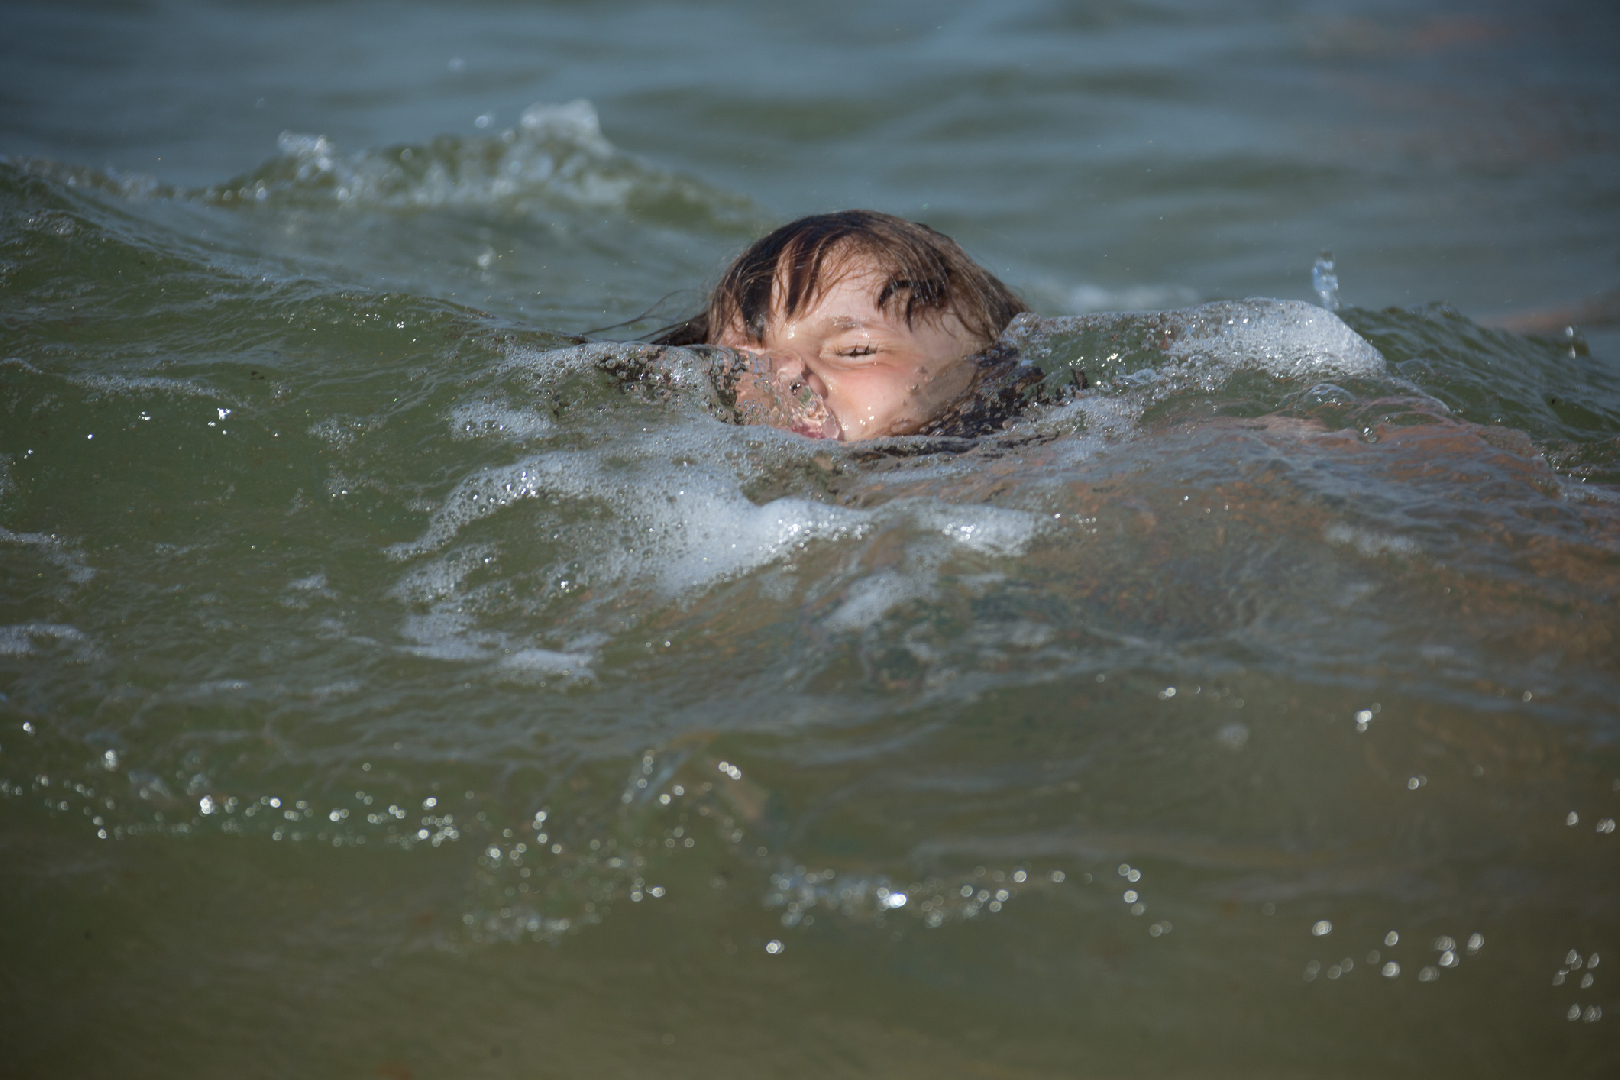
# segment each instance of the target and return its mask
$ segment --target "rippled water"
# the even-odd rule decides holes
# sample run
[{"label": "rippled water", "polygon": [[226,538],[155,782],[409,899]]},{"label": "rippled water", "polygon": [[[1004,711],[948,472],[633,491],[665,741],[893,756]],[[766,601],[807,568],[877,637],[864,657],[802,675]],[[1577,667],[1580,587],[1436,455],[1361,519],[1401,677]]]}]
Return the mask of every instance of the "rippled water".
[{"label": "rippled water", "polygon": [[[171,6],[12,10],[0,134],[0,858],[6,1054],[21,1075],[639,1076],[1604,1075],[1615,1066],[1620,708],[1620,382],[1613,337],[1614,19],[1573,5],[1534,17],[1499,8],[926,7],[791,14],[751,8]],[[732,251],[785,215],[853,203],[919,216],[956,235],[1036,304],[1005,336],[1060,392],[995,436],[829,444],[735,422],[707,352],[621,344],[686,310]],[[1346,308],[1316,307],[1311,262],[1331,246]]]}]

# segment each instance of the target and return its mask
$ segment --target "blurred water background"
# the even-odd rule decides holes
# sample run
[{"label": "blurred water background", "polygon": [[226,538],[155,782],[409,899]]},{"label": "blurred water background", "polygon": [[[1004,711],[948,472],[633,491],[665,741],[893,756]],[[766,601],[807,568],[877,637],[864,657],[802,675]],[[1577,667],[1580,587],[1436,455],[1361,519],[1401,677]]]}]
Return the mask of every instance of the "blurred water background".
[{"label": "blurred water background", "polygon": [[[1604,4],[1179,2],[846,4],[12,2],[0,12],[0,1043],[10,1076],[542,1077],[559,1076],[1603,1076],[1618,1069],[1620,594],[1620,15]],[[1037,308],[1008,338],[1061,383],[1078,366],[1095,389],[979,442],[903,439],[846,447],[728,423],[696,356],[618,346],[686,313],[742,244],[791,216],[859,205],[920,219],[955,237]]]}]

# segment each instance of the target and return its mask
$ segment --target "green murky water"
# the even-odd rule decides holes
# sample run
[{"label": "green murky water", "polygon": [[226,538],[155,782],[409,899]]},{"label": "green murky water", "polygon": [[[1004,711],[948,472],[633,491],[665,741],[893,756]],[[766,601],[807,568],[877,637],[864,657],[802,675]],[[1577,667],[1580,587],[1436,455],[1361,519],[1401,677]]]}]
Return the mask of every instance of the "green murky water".
[{"label": "green murky water", "polygon": [[[7,1068],[20,1076],[1168,1076],[1603,1075],[1615,1068],[1620,700],[1620,371],[1602,296],[1615,279],[1613,18],[1590,10],[1030,4],[784,12],[736,7],[342,5],[21,7],[6,14],[0,128],[0,974]],[[1060,383],[1078,366],[1094,389],[977,442],[907,439],[844,447],[727,423],[700,354],[665,353],[658,381],[622,382],[632,338],[681,313],[736,248],[787,215],[869,204],[944,228],[1033,301],[1008,338]],[[1312,307],[1311,260],[1334,248],[1346,309]]]}]

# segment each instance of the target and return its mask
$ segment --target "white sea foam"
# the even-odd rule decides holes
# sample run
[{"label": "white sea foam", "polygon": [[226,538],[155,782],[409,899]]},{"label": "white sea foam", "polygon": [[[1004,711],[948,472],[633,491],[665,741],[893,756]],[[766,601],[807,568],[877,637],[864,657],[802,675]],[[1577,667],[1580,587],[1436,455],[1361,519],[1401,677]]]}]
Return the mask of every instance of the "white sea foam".
[{"label": "white sea foam", "polygon": [[[1385,372],[1384,358],[1334,313],[1300,301],[1253,298],[1242,301],[1219,302],[1176,310],[1133,315],[1044,318],[1030,314],[1019,315],[1004,332],[1004,339],[1036,361],[1047,359],[1064,339],[1096,335],[1112,349],[1122,334],[1136,332],[1146,339],[1133,351],[1108,351],[1079,358],[1094,378],[1108,378],[1123,387],[1170,388],[1193,378],[1212,389],[1239,371],[1263,371],[1279,379],[1376,376]],[[1128,366],[1117,373],[1092,369],[1093,364],[1107,365],[1118,360]]]},{"label": "white sea foam", "polygon": [[721,214],[751,215],[748,202],[691,179],[652,168],[621,152],[603,135],[595,106],[583,99],[562,104],[538,103],[525,110],[515,128],[465,139],[444,139],[425,145],[345,152],[327,135],[287,131],[277,139],[281,155],[249,175],[200,192],[202,198],[227,204],[319,199],[357,207],[414,208],[451,206],[522,205],[528,200],[568,204],[593,210],[621,207],[638,195],[682,199]]},{"label": "white sea foam", "polygon": [[455,594],[467,577],[488,560],[493,560],[496,548],[489,544],[475,544],[461,546],[442,557],[414,567],[401,577],[388,592],[392,598],[412,603],[429,603]]},{"label": "white sea foam", "polygon": [[[584,635],[569,642],[560,651],[539,646],[529,640],[481,626],[478,615],[467,610],[465,594],[451,595],[446,590],[429,612],[408,614],[401,624],[400,635],[412,644],[401,646],[401,651],[417,657],[455,663],[493,664],[502,678],[531,682],[562,681],[575,683],[595,679],[593,667],[597,660],[595,648],[606,640],[602,635]],[[409,588],[396,588],[396,595],[413,591]],[[417,580],[431,576],[431,566]]]},{"label": "white sea foam", "polygon": [[537,437],[550,431],[553,425],[550,419],[537,411],[498,404],[467,404],[451,409],[448,417],[452,436],[461,439],[495,437],[513,441],[521,441]]},{"label": "white sea foam", "polygon": [[924,525],[935,529],[953,541],[967,548],[988,555],[1010,557],[1022,554],[1039,527],[1039,519],[1028,513],[988,506],[956,506],[939,502],[919,500],[905,503],[906,508]]},{"label": "white sea foam", "polygon": [[413,614],[405,617],[400,634],[416,644],[404,647],[404,651],[414,655],[437,660],[458,661],[487,660],[501,653],[509,644],[504,635],[478,629],[474,617],[464,612],[439,609],[427,614]]},{"label": "white sea foam", "polygon": [[821,624],[827,629],[837,631],[860,630],[875,623],[892,609],[910,600],[927,598],[933,595],[932,583],[914,569],[909,573],[886,571],[858,580],[849,587],[841,604]]},{"label": "white sea foam", "polygon": [[1421,550],[1420,546],[1409,537],[1380,533],[1335,522],[1324,530],[1324,538],[1331,544],[1351,547],[1364,556],[1371,557],[1385,554],[1411,556],[1418,554]]},{"label": "white sea foam", "polygon": [[596,659],[595,654],[580,652],[562,652],[538,648],[528,648],[504,657],[500,666],[509,670],[533,674],[579,678],[595,677],[591,669]]},{"label": "white sea foam", "polygon": [[33,533],[15,533],[0,526],[0,544],[14,544],[37,549],[49,562],[66,571],[69,581],[75,584],[87,584],[98,572],[84,562],[82,553],[53,534]]},{"label": "white sea foam", "polygon": [[87,641],[86,636],[78,629],[67,624],[39,623],[35,622],[0,627],[0,655],[11,656],[35,655],[44,647],[57,643],[81,645]]},{"label": "white sea foam", "polygon": [[315,422],[308,427],[308,433],[326,443],[334,449],[343,450],[353,445],[356,440],[378,426],[378,420],[341,414],[328,417]]},{"label": "white sea foam", "polygon": [[[601,574],[617,579],[651,579],[666,595],[677,596],[786,558],[812,541],[837,541],[861,537],[877,526],[907,524],[948,537],[954,544],[983,554],[1006,557],[1020,553],[1038,528],[1038,518],[1025,512],[984,506],[955,506],[931,500],[901,500],[876,510],[848,508],[790,496],[755,505],[741,491],[748,472],[729,470],[693,446],[693,455],[705,460],[676,466],[658,462],[646,440],[637,454],[628,446],[616,449],[617,464],[604,451],[565,451],[531,456],[509,466],[482,470],[457,485],[417,540],[392,546],[388,554],[402,560],[443,548],[465,528],[524,500],[547,497],[606,505],[616,513],[615,540],[588,554]],[[416,597],[445,594],[472,569],[468,555],[459,549],[451,558],[410,572],[398,590]]]},{"label": "white sea foam", "polygon": [[191,381],[154,376],[98,375],[69,375],[66,380],[72,384],[115,396],[141,394],[158,393],[174,397],[205,398],[229,403],[231,399],[214,388]]},{"label": "white sea foam", "polygon": [[1262,370],[1275,377],[1297,379],[1327,375],[1368,377],[1383,373],[1386,365],[1381,354],[1332,312],[1301,301],[1252,298],[1244,301],[1209,304],[1175,313],[1181,328],[1167,350],[1172,359],[1213,363],[1224,375],[1240,370]]},{"label": "white sea foam", "polygon": [[983,556],[1014,557],[1023,554],[1042,526],[1042,520],[1033,513],[990,506],[957,506],[923,498],[894,501],[873,512],[872,528],[908,526],[924,534],[907,545],[903,568],[886,569],[850,583],[839,606],[823,620],[824,628],[834,631],[857,631],[873,625],[895,608],[910,601],[933,599],[938,595],[940,573],[947,560],[964,549]]},{"label": "white sea foam", "polygon": [[[116,397],[146,394],[161,394],[172,397],[188,398],[201,397],[223,401],[231,400],[216,389],[193,381],[156,376],[89,374],[69,371],[51,373],[71,385]],[[46,374],[43,370],[19,358],[0,359],[0,368],[15,368],[29,375],[40,376]]]},{"label": "white sea foam", "polygon": [[[495,659],[507,670],[581,677],[595,658],[594,648],[514,640],[480,631],[467,615],[485,603],[484,586],[474,582],[473,573],[499,560],[513,534],[494,519],[528,503],[540,502],[569,523],[554,539],[567,554],[545,577],[588,583],[595,603],[629,588],[648,589],[669,601],[700,595],[715,584],[792,562],[812,546],[856,544],[880,531],[899,530],[907,535],[905,564],[860,577],[858,546],[845,594],[824,623],[832,631],[861,630],[908,600],[936,596],[941,569],[952,557],[1005,558],[1022,554],[1043,526],[1043,516],[1021,510],[924,498],[898,499],[868,510],[796,496],[753,501],[745,489],[778,469],[790,473],[809,467],[830,448],[769,429],[729,427],[695,420],[661,432],[630,434],[598,447],[531,454],[509,464],[484,468],[463,478],[442,501],[417,539],[389,547],[390,557],[412,563],[391,590],[395,598],[430,609],[407,618],[403,632],[414,655],[456,660]],[[504,593],[492,602],[513,603]]]}]

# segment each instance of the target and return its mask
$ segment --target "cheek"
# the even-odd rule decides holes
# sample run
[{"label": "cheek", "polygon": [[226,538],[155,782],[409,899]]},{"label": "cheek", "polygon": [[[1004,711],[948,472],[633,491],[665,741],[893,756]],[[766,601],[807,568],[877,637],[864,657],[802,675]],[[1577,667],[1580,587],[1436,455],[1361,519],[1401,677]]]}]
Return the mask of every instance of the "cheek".
[{"label": "cheek", "polygon": [[876,370],[867,372],[847,373],[827,377],[830,403],[839,403],[863,418],[872,417],[880,418],[904,408],[908,402],[917,396],[921,380],[915,372],[888,370]]}]

